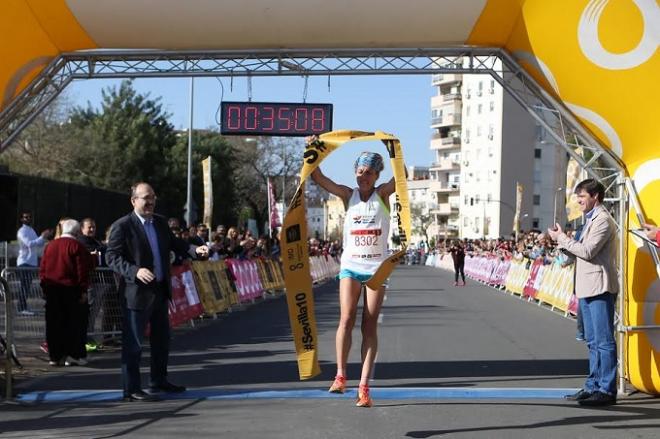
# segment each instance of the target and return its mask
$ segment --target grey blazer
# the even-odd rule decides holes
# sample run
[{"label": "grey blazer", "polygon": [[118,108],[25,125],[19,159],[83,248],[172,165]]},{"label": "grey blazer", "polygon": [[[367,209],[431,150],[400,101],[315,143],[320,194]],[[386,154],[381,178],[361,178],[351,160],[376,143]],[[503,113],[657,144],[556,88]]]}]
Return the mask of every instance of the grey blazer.
[{"label": "grey blazer", "polygon": [[557,240],[560,248],[564,249],[576,258],[575,293],[578,298],[584,298],[596,296],[606,292],[614,294],[618,293],[618,282],[616,260],[616,248],[617,241],[616,228],[613,220],[605,208],[599,205],[591,218],[586,224],[578,242],[562,233]]}]

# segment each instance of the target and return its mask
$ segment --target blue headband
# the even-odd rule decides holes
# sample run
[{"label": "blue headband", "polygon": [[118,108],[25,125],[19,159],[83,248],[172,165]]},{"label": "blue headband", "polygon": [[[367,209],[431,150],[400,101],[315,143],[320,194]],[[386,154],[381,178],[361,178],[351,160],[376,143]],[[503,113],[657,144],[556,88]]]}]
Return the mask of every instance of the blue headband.
[{"label": "blue headband", "polygon": [[362,166],[370,168],[379,173],[384,169],[383,160],[382,156],[380,154],[371,152],[363,152],[357,159],[354,164],[354,168],[356,171],[358,167]]}]

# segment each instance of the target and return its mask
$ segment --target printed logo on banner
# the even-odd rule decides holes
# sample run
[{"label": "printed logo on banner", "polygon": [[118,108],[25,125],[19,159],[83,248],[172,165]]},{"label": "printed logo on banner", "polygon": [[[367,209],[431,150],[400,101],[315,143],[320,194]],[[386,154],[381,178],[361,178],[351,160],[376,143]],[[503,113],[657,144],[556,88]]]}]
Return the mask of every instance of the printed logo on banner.
[{"label": "printed logo on banner", "polygon": [[221,288],[220,287],[216,274],[214,271],[207,271],[206,273],[210,284],[213,291],[214,298],[219,301],[220,301],[224,300]]},{"label": "printed logo on banner", "polygon": [[314,338],[312,334],[312,328],[310,324],[309,318],[307,298],[307,293],[300,291],[295,296],[296,305],[298,310],[297,319],[301,325],[303,335],[301,340],[305,350],[315,350]]},{"label": "printed logo on banner", "polygon": [[286,228],[286,238],[288,243],[300,241],[301,239],[300,225],[297,224]]}]

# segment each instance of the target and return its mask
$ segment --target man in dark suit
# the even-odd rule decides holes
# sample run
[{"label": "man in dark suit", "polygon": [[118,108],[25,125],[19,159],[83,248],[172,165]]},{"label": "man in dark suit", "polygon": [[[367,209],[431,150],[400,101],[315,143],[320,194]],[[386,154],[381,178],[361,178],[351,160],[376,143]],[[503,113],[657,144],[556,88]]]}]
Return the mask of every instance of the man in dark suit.
[{"label": "man in dark suit", "polygon": [[[169,352],[170,330],[168,315],[168,302],[171,298],[170,265],[170,251],[180,254],[187,253],[191,256],[206,256],[209,249],[205,246],[195,247],[174,238],[164,217],[154,214],[156,199],[155,192],[149,184],[140,181],[131,188],[131,202],[134,208],[133,212],[119,219],[112,225],[107,247],[106,259],[108,266],[120,275],[120,293],[123,311],[122,356],[122,377],[124,398],[128,401],[151,401],[159,399],[153,394],[160,392],[177,393],[186,391],[185,387],[172,384],[167,380],[167,368]],[[151,363],[150,384],[151,393],[146,393],[142,390],[139,371],[144,332],[148,322],[150,326]]]}]

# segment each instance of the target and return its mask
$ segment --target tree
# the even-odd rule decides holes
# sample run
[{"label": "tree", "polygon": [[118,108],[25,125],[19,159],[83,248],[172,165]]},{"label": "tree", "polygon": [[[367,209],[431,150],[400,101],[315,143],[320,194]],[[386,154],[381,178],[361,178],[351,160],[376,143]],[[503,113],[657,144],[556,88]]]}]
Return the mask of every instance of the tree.
[{"label": "tree", "polygon": [[413,233],[419,235],[423,235],[427,244],[429,241],[427,231],[433,220],[433,217],[430,213],[425,207],[423,203],[411,203],[411,209],[412,229]]},{"label": "tree", "polygon": [[70,136],[67,129],[67,121],[70,110],[70,103],[67,96],[62,94],[42,111],[5,151],[0,157],[0,163],[9,167],[12,172],[49,178],[58,178],[62,173],[69,174],[75,172],[77,158],[74,151],[73,155],[68,140]]},{"label": "tree", "polygon": [[[218,224],[223,224],[228,226],[236,224],[239,212],[237,208],[237,198],[234,180],[236,169],[236,153],[232,144],[215,130],[193,130],[192,167],[193,179],[193,198],[198,206],[197,216],[200,220],[203,212],[203,185],[201,161],[210,155],[212,164],[211,170],[213,189],[213,224],[208,225],[212,227]],[[179,216],[186,201],[187,169],[187,158],[188,138],[187,133],[183,132],[178,137],[176,145],[171,149],[169,158],[171,181],[170,185],[179,189],[171,195],[173,205],[180,209],[171,215]]]},{"label": "tree", "polygon": [[130,184],[137,181],[147,181],[153,185],[156,191],[166,198],[172,193],[170,183],[170,164],[168,160],[171,150],[176,142],[175,130],[168,120],[170,115],[162,110],[160,99],[150,99],[148,94],[138,94],[130,81],[123,81],[119,87],[112,87],[102,91],[102,100],[100,109],[93,109],[89,103],[86,108],[78,107],[72,111],[69,122],[72,136],[71,141],[77,145],[84,154],[79,155],[79,175],[68,175],[69,180],[108,189],[127,189]]},{"label": "tree", "polygon": [[238,203],[237,208],[241,210],[246,207],[251,209],[259,226],[263,225],[268,219],[267,184],[267,177],[272,178],[276,188],[276,196],[279,201],[282,197],[280,181],[285,177],[286,183],[286,201],[288,202],[294,193],[297,181],[296,176],[301,166],[302,154],[302,145],[297,144],[289,138],[259,137],[255,138],[240,138],[232,139],[237,160],[234,176],[234,181]]}]

